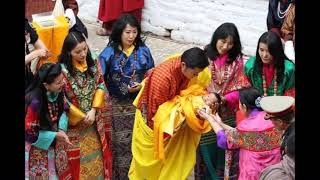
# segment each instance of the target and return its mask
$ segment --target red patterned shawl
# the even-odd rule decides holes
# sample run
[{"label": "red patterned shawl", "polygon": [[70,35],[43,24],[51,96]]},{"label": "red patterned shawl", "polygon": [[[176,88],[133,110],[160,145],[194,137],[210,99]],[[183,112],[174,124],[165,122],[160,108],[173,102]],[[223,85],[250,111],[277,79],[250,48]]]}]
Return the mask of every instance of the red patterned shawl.
[{"label": "red patterned shawl", "polygon": [[146,115],[147,123],[150,128],[153,128],[153,122],[152,118],[155,114],[159,106],[163,103],[175,97],[182,90],[186,88],[189,81],[181,72],[181,56],[173,57],[173,60],[168,60],[162,63],[155,68],[148,76],[145,82],[145,86],[138,104],[138,109],[140,109],[143,114]]},{"label": "red patterned shawl", "polygon": [[[95,120],[97,125],[97,129],[100,139],[102,146],[103,161],[104,167],[104,179],[111,179],[112,167],[111,141],[111,125],[112,113],[111,100],[108,92],[105,87],[105,106],[101,108],[96,110],[96,116]],[[79,179],[80,169],[80,147],[75,147],[67,151],[68,156],[68,160],[64,159],[65,160],[60,162],[60,166],[57,165],[57,169],[58,173],[62,175],[61,179],[70,179],[64,177],[72,177],[72,179],[77,180]],[[63,71],[64,77],[64,81],[67,82],[65,87],[66,95],[70,99],[72,104],[79,108],[79,103],[76,96],[73,91],[71,84],[67,78],[67,75],[65,71]],[[97,72],[95,74],[95,82],[96,90],[98,84],[104,82],[102,73],[99,62],[96,61]],[[79,134],[74,133],[72,134],[68,134],[73,141],[79,142]],[[67,164],[68,162],[71,168],[71,169],[66,168],[63,164]],[[73,132],[78,132],[77,130]],[[72,127],[69,128],[72,129]]]}]

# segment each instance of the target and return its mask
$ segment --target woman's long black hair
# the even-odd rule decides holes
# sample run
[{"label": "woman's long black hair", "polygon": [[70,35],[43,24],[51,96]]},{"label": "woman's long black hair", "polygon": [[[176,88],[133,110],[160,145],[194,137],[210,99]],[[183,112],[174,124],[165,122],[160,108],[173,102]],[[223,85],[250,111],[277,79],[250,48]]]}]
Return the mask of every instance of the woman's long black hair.
[{"label": "woman's long black hair", "polygon": [[[72,76],[74,77],[75,73],[75,68],[72,64],[72,58],[71,51],[79,44],[86,41],[85,37],[81,33],[73,31],[74,32],[69,32],[64,41],[61,53],[59,56],[59,63],[64,64],[71,75]],[[89,47],[88,48],[87,46],[88,50],[86,57],[86,60],[88,68],[86,72],[84,73],[88,73],[91,77],[94,77],[94,74],[91,68],[95,65],[94,61],[91,55],[91,53]]]},{"label": "woman's long black hair", "polygon": [[[32,100],[36,99],[39,101],[39,105],[37,110],[38,116],[40,120],[40,130],[53,130],[52,128],[52,124],[49,113],[48,108],[47,91],[43,83],[51,84],[61,73],[61,66],[58,64],[49,63],[42,65],[39,70],[39,71],[35,77],[35,79],[26,90],[25,93],[25,107],[28,107],[32,101]],[[57,100],[58,104],[58,117],[60,117],[64,110],[64,104],[63,93],[59,93]]]},{"label": "woman's long black hair", "polygon": [[217,28],[213,34],[210,42],[205,48],[207,55],[210,59],[214,61],[215,60],[220,56],[216,47],[217,41],[221,39],[225,39],[229,37],[229,36],[232,37],[233,41],[233,47],[227,52],[229,57],[230,58],[226,61],[229,65],[239,57],[242,57],[242,47],[237,27],[232,23],[227,23],[229,22],[225,23],[224,23]]},{"label": "woman's long black hair", "polygon": [[256,52],[256,59],[254,67],[254,71],[255,71],[262,75],[262,73],[263,63],[259,54],[259,47],[260,43],[263,43],[267,45],[269,53],[273,56],[273,61],[275,68],[277,72],[277,82],[278,84],[282,83],[284,75],[284,71],[285,67],[284,62],[285,59],[288,59],[284,53],[284,51],[280,37],[274,32],[270,31],[266,31],[268,32],[263,33],[259,39],[258,42]]},{"label": "woman's long black hair", "polygon": [[137,36],[134,41],[133,44],[135,45],[135,49],[137,49],[141,46],[145,46],[144,42],[141,37],[141,28],[140,24],[136,18],[132,14],[126,13],[119,17],[113,25],[111,34],[109,38],[109,41],[107,46],[112,46],[115,51],[115,53],[119,53],[121,52],[119,48],[119,46],[123,48],[122,45],[121,37],[123,32],[127,25],[127,24],[133,27],[136,27],[138,32],[137,31]]}]

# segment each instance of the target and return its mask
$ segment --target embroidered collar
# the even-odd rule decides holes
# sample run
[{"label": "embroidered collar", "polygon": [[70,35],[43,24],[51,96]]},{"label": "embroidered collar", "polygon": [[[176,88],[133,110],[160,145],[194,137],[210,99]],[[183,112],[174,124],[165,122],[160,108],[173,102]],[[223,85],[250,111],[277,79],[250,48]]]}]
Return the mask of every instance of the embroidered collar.
[{"label": "embroidered collar", "polygon": [[59,93],[55,92],[48,92],[46,93],[48,101],[53,102],[57,100]]},{"label": "embroidered collar", "polygon": [[216,67],[220,68],[224,65],[225,65],[227,60],[229,56],[227,52],[226,54],[221,55],[213,62],[218,66]]},{"label": "embroidered collar", "polygon": [[88,68],[86,61],[85,61],[81,63],[77,62],[79,61],[72,60],[72,62],[73,66],[81,72],[83,72],[81,73],[85,72]]},{"label": "embroidered collar", "polygon": [[119,46],[119,49],[125,54],[126,54],[127,57],[129,57],[132,53],[135,47],[136,46],[132,45],[128,48],[129,49],[123,50],[121,46]]}]

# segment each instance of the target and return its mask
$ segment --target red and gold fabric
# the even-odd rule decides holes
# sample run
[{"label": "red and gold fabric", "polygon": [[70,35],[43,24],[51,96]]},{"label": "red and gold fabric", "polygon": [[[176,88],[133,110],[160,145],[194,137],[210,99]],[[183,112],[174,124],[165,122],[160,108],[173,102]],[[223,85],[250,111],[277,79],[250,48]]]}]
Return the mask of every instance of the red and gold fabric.
[{"label": "red and gold fabric", "polygon": [[[74,115],[79,120],[75,123],[70,122],[70,128],[67,134],[74,147],[68,148],[68,162],[72,168],[72,172],[66,175],[70,175],[75,179],[98,178],[102,177],[100,173],[103,171],[103,179],[111,179],[112,170],[111,135],[111,101],[109,95],[105,89],[104,82],[99,63],[96,61],[95,66],[91,68],[94,73],[94,77],[88,76],[78,70],[75,71],[75,76],[82,80],[82,83],[86,82],[87,86],[82,88],[70,74],[63,64],[62,69],[64,77],[64,81],[66,82],[65,91],[66,96],[69,102],[73,105],[75,110],[77,107],[76,113],[71,116],[68,114],[71,119]],[[96,112],[95,123],[90,126],[84,124],[81,118],[86,113],[92,108],[92,105],[95,105],[97,109]],[[98,102],[98,100],[94,97],[103,97],[103,101]],[[101,93],[101,87],[105,92]],[[88,158],[93,156],[95,158]]]},{"label": "red and gold fabric", "polygon": [[152,72],[148,76],[145,80],[145,87],[140,98],[137,106],[147,118],[147,123],[149,127],[153,128],[153,122],[152,118],[155,114],[159,106],[165,102],[175,97],[182,90],[186,88],[188,84],[189,80],[182,74],[181,69],[181,57],[177,56],[158,65],[158,67],[154,68]]},{"label": "red and gold fabric", "polygon": [[[58,178],[62,180],[68,179],[68,176],[65,176],[66,172],[70,172],[70,167],[67,161],[68,157],[67,156],[65,143],[55,140],[55,135],[52,137],[42,137],[45,138],[41,140],[41,132],[39,129],[40,125],[40,121],[37,110],[38,110],[40,105],[39,100],[35,98],[31,102],[27,107],[26,111],[25,122],[25,177],[32,179],[53,179]],[[58,126],[58,120],[52,123],[54,127]],[[62,164],[65,173],[61,172],[58,167],[62,167]],[[56,133],[56,131],[45,131],[51,133]],[[44,141],[49,144],[43,146]],[[51,143],[55,141],[55,145]]]},{"label": "red and gold fabric", "polygon": [[292,40],[295,44],[295,5],[293,2],[283,22],[281,29],[281,35],[285,41]]},{"label": "red and gold fabric", "polygon": [[231,143],[237,144],[240,148],[245,149],[251,151],[259,152],[273,150],[271,149],[279,148],[279,146],[281,142],[281,138],[282,132],[273,127],[260,132],[252,131],[243,131],[238,129],[237,131],[230,131],[226,133],[228,138],[233,142]]},{"label": "red and gold fabric", "polygon": [[[223,96],[233,91],[238,90],[244,87],[251,87],[250,82],[248,78],[245,75],[243,70],[244,68],[243,59],[239,58],[232,63],[228,65],[226,65],[227,67],[227,72],[226,82],[225,82],[220,85],[211,78],[211,82],[209,86],[208,87],[208,91],[211,92],[216,92]],[[211,75],[212,74],[213,74],[212,70],[215,69],[211,66],[214,66],[214,61],[210,61],[209,70]]]}]

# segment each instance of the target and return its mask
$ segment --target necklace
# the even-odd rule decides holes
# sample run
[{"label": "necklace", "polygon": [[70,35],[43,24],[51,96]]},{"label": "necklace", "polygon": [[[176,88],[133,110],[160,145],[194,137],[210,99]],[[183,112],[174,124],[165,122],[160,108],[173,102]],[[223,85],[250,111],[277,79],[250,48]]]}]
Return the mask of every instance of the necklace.
[{"label": "necklace", "polygon": [[280,2],[279,0],[277,10],[277,14],[280,19],[283,19],[290,8],[292,3],[289,4],[285,11],[282,12],[280,8]]},{"label": "necklace", "polygon": [[56,102],[48,102],[48,105],[49,115],[53,123],[54,122],[58,120],[58,103]]},{"label": "necklace", "polygon": [[[219,85],[223,84],[226,80],[227,81],[229,73],[228,72],[228,67],[226,63],[224,66],[225,67],[220,69],[222,70],[218,71],[215,69],[219,69],[215,67],[216,65],[215,66],[214,62],[211,63],[213,63],[212,67],[212,77],[213,81],[217,83]],[[217,73],[220,76],[218,77],[217,78]]]},{"label": "necklace", "polygon": [[[262,76],[263,82],[263,92],[264,92],[263,96],[267,96],[267,89],[266,80],[264,72],[263,72]],[[277,82],[277,74],[275,69],[274,74],[274,89],[273,87],[274,92],[274,96],[278,95],[277,94],[276,95],[278,87]]]},{"label": "necklace", "polygon": [[[134,60],[132,64],[131,65],[132,75],[130,76],[125,74],[123,70],[123,69],[127,63],[129,58],[129,57],[121,59],[122,60],[119,60],[120,72],[121,76],[125,78],[127,78],[132,82],[136,81],[136,76],[135,78],[136,73],[136,69],[137,55],[137,51],[134,51]],[[120,56],[119,55],[118,53],[116,57],[118,60]]]}]

